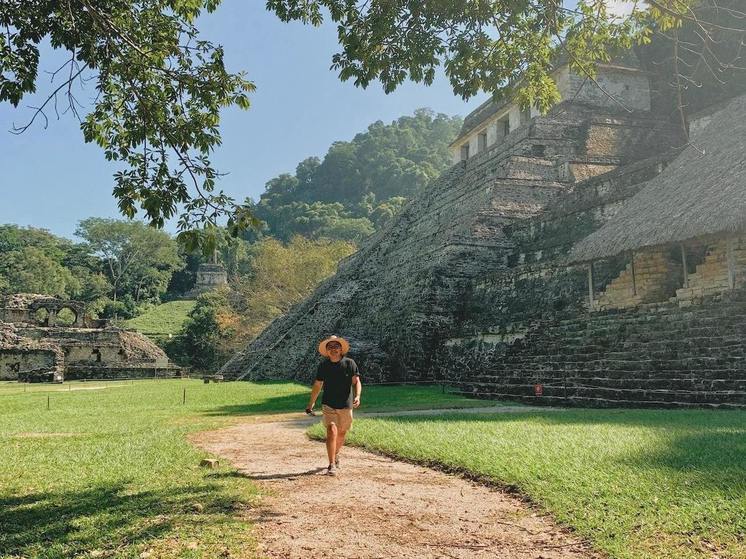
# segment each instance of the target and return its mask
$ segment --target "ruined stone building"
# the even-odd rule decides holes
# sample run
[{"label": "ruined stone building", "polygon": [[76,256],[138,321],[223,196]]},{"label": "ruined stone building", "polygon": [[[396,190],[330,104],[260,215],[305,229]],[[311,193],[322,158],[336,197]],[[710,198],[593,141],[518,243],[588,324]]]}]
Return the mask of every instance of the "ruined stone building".
[{"label": "ruined stone building", "polygon": [[746,405],[746,310],[745,178],[746,98],[738,98],[689,116],[691,144],[663,110],[659,83],[630,55],[625,61],[600,67],[596,84],[559,67],[556,76],[563,100],[546,115],[522,110],[510,101],[485,103],[467,117],[459,137],[451,145],[455,165],[405,207],[391,223],[368,239],[313,295],[279,318],[222,369],[227,378],[290,378],[309,381],[318,361],[317,341],[332,332],[349,338],[361,369],[370,380],[445,380],[471,395],[567,405]]},{"label": "ruined stone building", "polygon": [[196,272],[195,285],[190,291],[185,294],[185,298],[195,298],[202,294],[228,285],[228,277],[227,272],[223,265],[219,262],[217,251],[215,249],[209,263],[200,263]]},{"label": "ruined stone building", "polygon": [[179,372],[162,350],[142,335],[110,326],[105,321],[86,318],[84,304],[74,301],[68,301],[45,295],[15,294],[0,300],[0,380],[12,380],[38,382],[60,382],[73,379],[99,379],[165,376],[173,376]]}]

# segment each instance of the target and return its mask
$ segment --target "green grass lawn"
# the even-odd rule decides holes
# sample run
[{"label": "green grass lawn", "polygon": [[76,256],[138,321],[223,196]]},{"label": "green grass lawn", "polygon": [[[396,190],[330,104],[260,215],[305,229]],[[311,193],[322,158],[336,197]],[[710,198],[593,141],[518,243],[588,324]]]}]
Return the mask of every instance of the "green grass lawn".
[{"label": "green grass lawn", "polygon": [[[290,383],[230,383],[205,385],[197,380],[148,381],[26,386],[10,383],[0,383],[0,558],[119,557],[146,558],[175,557],[256,557],[251,526],[243,513],[260,498],[256,486],[227,467],[211,471],[197,466],[204,454],[187,443],[188,433],[224,426],[244,415],[289,411],[303,412],[309,393],[308,387]],[[438,387],[365,387],[364,404],[368,410],[473,405],[473,401],[442,393]]]},{"label": "green grass lawn", "polygon": [[144,334],[166,335],[170,334],[174,335],[179,333],[184,322],[195,305],[195,301],[191,300],[181,300],[179,301],[172,301],[158,305],[150,309],[139,316],[122,322],[122,327],[133,329]]},{"label": "green grass lawn", "polygon": [[[503,486],[515,488],[615,558],[746,558],[746,411],[547,410],[497,415],[453,415],[446,417],[409,417],[360,419],[347,440],[353,444],[420,463],[431,464],[461,471]],[[310,432],[318,437],[322,430],[316,427]]]}]

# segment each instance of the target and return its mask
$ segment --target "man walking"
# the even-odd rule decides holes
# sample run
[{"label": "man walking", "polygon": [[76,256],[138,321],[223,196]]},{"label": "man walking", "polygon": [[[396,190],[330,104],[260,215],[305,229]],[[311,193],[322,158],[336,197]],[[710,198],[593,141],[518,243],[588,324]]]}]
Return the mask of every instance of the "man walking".
[{"label": "man walking", "polygon": [[306,412],[311,415],[319,394],[323,387],[322,407],[324,424],[326,428],[326,445],[329,462],[326,474],[335,475],[340,466],[339,453],[345,441],[345,437],[352,425],[353,409],[359,407],[362,389],[359,372],[355,361],[345,356],[350,347],[348,341],[335,335],[321,341],[318,348],[320,353],[327,358],[319,365]]}]

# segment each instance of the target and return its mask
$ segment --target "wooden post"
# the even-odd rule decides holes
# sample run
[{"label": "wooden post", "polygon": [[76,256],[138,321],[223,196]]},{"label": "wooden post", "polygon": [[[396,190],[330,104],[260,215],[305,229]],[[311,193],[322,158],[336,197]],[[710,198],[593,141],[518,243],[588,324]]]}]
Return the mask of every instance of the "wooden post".
[{"label": "wooden post", "polygon": [[593,275],[593,263],[591,262],[588,266],[588,282],[590,310],[592,311],[594,306],[594,298]]},{"label": "wooden post", "polygon": [[632,287],[633,292],[632,295],[635,296],[637,295],[636,282],[635,264],[634,259],[634,252],[630,250],[631,264]]},{"label": "wooden post", "polygon": [[686,253],[686,249],[683,243],[680,245],[682,261],[683,271],[683,288],[689,288],[688,273],[688,267]]},{"label": "wooden post", "polygon": [[732,291],[735,287],[735,280],[736,272],[735,267],[734,250],[735,238],[729,238],[727,242],[727,254],[728,276],[729,287]]}]

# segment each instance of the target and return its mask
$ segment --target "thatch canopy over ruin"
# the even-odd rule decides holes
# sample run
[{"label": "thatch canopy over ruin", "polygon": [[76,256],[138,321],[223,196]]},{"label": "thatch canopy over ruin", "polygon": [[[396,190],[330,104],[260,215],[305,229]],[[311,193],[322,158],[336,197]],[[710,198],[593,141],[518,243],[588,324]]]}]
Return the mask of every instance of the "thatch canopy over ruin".
[{"label": "thatch canopy over ruin", "polygon": [[711,121],[661,174],[651,180],[639,193],[629,200],[609,222],[574,246],[568,258],[569,263],[586,262],[609,257],[635,249],[684,241],[701,236],[746,230],[746,96],[741,96],[728,103],[725,108],[714,115]]}]

